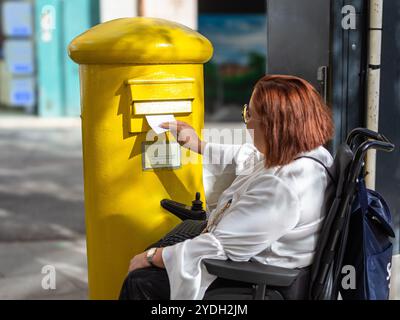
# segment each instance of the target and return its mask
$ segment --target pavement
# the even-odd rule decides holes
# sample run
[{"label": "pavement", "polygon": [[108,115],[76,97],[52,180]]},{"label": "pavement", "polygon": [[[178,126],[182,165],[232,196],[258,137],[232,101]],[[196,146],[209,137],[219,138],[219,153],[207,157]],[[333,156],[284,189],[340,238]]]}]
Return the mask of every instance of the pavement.
[{"label": "pavement", "polygon": [[[0,300],[13,300],[17,299],[30,300],[85,300],[88,298],[87,291],[87,281],[86,248],[84,239],[78,239],[67,241],[54,240],[50,241],[12,242],[0,242]],[[54,281],[51,277],[54,269]]]},{"label": "pavement", "polygon": [[[87,269],[85,235],[80,119],[42,119],[26,116],[0,116],[0,299],[87,299]],[[55,288],[51,283],[54,271]]]}]

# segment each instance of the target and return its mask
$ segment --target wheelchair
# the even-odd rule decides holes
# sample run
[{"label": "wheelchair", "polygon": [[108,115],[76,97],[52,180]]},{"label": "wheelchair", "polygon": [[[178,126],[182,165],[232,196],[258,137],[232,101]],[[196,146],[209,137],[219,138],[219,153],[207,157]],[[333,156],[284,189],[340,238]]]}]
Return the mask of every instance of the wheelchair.
[{"label": "wheelchair", "polygon": [[[203,262],[208,272],[220,279],[229,281],[229,286],[210,287],[205,293],[204,300],[334,300],[338,299],[340,276],[344,254],[346,246],[349,218],[352,204],[356,194],[357,179],[363,173],[365,156],[368,150],[372,149],[390,152],[394,150],[394,145],[382,134],[363,128],[356,128],[349,133],[345,143],[339,146],[332,165],[329,170],[335,181],[327,187],[334,188],[333,192],[326,193],[334,195],[327,202],[325,219],[319,237],[312,265],[304,268],[292,269],[267,265],[252,261],[241,262],[206,259]],[[183,219],[190,219],[194,222],[204,219],[204,215],[200,215],[195,218],[186,212],[182,217],[177,211],[169,210]]]}]

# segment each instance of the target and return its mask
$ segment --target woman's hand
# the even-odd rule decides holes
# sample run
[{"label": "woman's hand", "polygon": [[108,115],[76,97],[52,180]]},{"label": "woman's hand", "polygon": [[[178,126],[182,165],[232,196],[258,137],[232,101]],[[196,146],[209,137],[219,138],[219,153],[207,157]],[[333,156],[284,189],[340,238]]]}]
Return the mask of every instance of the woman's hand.
[{"label": "woman's hand", "polygon": [[151,266],[146,257],[146,252],[144,252],[142,253],[137,255],[131,259],[128,272],[129,271],[130,272],[138,269],[147,268]]},{"label": "woman's hand", "polygon": [[[151,265],[147,260],[147,251],[144,252],[133,257],[130,263],[128,271],[129,272],[139,269],[141,269],[151,267]],[[154,266],[161,268],[165,268],[163,261],[162,254],[163,248],[157,248],[156,252],[153,258],[153,262]]]},{"label": "woman's hand", "polygon": [[203,154],[206,143],[207,142],[201,141],[193,127],[186,123],[182,121],[178,121],[174,122],[169,122],[161,124],[160,127],[166,129],[170,129],[172,133],[175,137],[177,141],[180,145],[197,153]]}]

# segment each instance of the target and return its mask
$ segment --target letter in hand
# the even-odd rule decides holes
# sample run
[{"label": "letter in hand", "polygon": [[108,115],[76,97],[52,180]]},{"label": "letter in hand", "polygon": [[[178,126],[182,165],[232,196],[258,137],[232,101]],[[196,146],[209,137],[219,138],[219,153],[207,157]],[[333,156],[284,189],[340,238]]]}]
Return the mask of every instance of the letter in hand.
[{"label": "letter in hand", "polygon": [[194,128],[185,122],[181,121],[177,121],[175,122],[171,122],[161,123],[160,127],[165,129],[169,129],[176,139],[179,144],[184,147],[188,149],[198,153],[202,153],[203,143],[198,136]]}]

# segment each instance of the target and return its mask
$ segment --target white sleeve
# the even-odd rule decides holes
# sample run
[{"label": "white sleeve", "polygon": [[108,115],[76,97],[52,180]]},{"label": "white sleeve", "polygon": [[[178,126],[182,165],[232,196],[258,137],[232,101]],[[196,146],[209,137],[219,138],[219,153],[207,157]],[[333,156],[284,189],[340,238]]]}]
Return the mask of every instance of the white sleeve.
[{"label": "white sleeve", "polygon": [[270,244],[278,239],[295,227],[299,219],[299,205],[297,196],[278,178],[273,176],[267,177],[263,176],[253,182],[247,192],[234,201],[216,228],[210,233],[203,234],[193,239],[163,249],[163,259],[169,278],[171,289],[171,299],[201,299],[208,287],[216,278],[208,273],[201,261],[208,258],[223,260],[230,259],[234,261],[247,261],[251,258],[267,248]]},{"label": "white sleeve", "polygon": [[216,277],[208,273],[201,260],[209,258],[215,259],[226,260],[227,258],[220,243],[213,234],[205,233],[194,238],[163,249],[162,256],[165,267],[167,271],[170,285],[170,296],[171,300],[197,300],[202,299],[206,290]]},{"label": "white sleeve", "polygon": [[300,218],[300,206],[298,196],[290,188],[287,184],[277,177],[271,176],[261,176],[255,179],[244,194],[240,195],[227,211],[223,218],[212,232],[224,248],[224,251],[228,258],[234,261],[247,261],[267,248],[274,242],[286,234],[296,226]]},{"label": "white sleeve", "polygon": [[203,182],[205,190],[208,209],[213,209],[217,203],[219,198],[223,191],[231,185],[242,166],[252,153],[256,152],[256,148],[251,144],[236,145],[226,144],[219,144],[208,142],[205,147],[203,158]]}]

